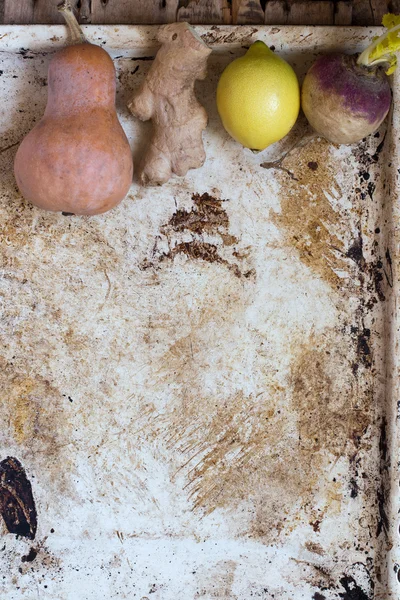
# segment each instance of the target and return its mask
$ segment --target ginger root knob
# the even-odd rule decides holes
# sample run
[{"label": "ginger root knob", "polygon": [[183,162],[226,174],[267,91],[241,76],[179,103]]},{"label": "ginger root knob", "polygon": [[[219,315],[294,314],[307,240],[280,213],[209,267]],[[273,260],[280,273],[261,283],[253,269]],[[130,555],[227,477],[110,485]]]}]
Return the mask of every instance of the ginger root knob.
[{"label": "ginger root knob", "polygon": [[194,92],[195,81],[206,77],[206,63],[211,50],[186,22],[162,26],[158,34],[158,39],[162,44],[144,82],[128,103],[128,108],[133,115],[144,121],[151,119],[153,124],[153,135],[142,164],[138,170],[140,180],[142,184],[162,184],[169,180],[173,173],[183,177],[189,169],[201,167],[206,159],[202,139],[202,132],[207,124],[208,118],[205,110],[198,101]]}]

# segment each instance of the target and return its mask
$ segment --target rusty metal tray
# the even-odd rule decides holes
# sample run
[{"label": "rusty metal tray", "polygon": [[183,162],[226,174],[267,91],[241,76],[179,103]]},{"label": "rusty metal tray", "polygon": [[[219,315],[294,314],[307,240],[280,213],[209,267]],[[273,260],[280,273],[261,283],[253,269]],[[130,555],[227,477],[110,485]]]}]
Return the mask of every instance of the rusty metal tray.
[{"label": "rusty metal tray", "polygon": [[[205,135],[206,165],[160,188],[143,189],[135,183],[123,205],[103,216],[84,218],[45,213],[26,204],[17,192],[11,168],[17,145],[43,112],[47,93],[47,65],[52,52],[64,44],[65,29],[59,26],[4,26],[0,28],[0,120],[1,360],[0,507],[9,514],[1,522],[0,598],[6,599],[98,600],[116,598],[167,600],[222,599],[229,600],[387,600],[399,597],[397,397],[398,393],[398,204],[399,76],[393,79],[394,111],[379,132],[358,145],[339,148],[311,135],[303,117],[287,138],[259,155],[243,149],[225,134],[215,110],[215,87],[222,68],[256,39],[262,39],[290,61],[301,78],[316,54],[334,50],[359,51],[379,29],[265,27],[197,27],[199,34],[213,47],[207,80],[198,84],[198,95],[211,117]],[[140,154],[151,129],[129,117],[125,102],[145,74],[156,51],[156,27],[87,26],[87,36],[113,54],[118,74],[118,110],[136,159]]]}]

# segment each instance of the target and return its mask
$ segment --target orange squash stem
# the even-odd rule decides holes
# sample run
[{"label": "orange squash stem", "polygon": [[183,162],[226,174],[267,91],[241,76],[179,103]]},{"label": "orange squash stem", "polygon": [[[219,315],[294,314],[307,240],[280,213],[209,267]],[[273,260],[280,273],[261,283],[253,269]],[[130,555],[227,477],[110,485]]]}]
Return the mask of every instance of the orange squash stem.
[{"label": "orange squash stem", "polygon": [[88,43],[88,41],[83,32],[74,14],[72,6],[70,0],[64,0],[58,5],[58,9],[62,14],[65,20],[71,36],[71,44]]}]

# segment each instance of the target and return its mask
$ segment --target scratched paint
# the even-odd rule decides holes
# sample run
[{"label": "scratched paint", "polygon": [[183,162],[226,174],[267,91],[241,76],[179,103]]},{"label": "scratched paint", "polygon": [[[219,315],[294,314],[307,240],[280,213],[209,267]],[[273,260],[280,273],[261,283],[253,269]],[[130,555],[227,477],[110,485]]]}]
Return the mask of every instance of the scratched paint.
[{"label": "scratched paint", "polygon": [[[397,124],[355,147],[339,148],[313,136],[302,117],[287,139],[258,155],[243,149],[224,132],[215,110],[215,86],[223,67],[255,39],[262,38],[289,59],[301,76],[317,51],[338,48],[361,49],[370,33],[364,30],[322,29],[199,27],[199,32],[214,48],[207,81],[200,83],[197,91],[211,118],[204,137],[207,159],[205,166],[160,188],[143,189],[134,183],[126,200],[109,214],[91,218],[44,213],[25,203],[16,189],[11,167],[18,143],[42,113],[46,101],[48,53],[63,44],[63,27],[31,27],[0,31],[1,69],[0,237],[1,458],[16,457],[29,477],[38,516],[35,541],[14,536],[2,523],[2,598],[31,598],[33,589],[42,598],[118,598],[263,600],[331,600],[397,596],[387,575],[385,560],[392,524],[388,482],[393,434],[390,420],[387,440],[382,436],[385,413],[385,348],[384,311],[389,311],[397,265],[392,246],[388,246],[389,206],[395,186],[389,166]],[[145,75],[155,50],[155,27],[88,27],[88,37],[107,47],[116,59],[118,79],[117,107],[135,157],[141,154],[149,133],[149,124],[137,123],[127,114],[126,101]]]}]

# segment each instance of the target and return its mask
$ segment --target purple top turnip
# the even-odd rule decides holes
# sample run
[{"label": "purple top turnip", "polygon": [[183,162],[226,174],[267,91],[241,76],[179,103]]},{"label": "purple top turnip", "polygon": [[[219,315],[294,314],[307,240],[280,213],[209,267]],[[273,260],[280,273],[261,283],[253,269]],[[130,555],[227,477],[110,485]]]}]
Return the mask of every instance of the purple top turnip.
[{"label": "purple top turnip", "polygon": [[321,135],[332,142],[340,144],[349,144],[357,142],[378,129],[388,113],[391,103],[391,91],[388,77],[382,65],[392,65],[388,72],[393,72],[396,64],[394,52],[399,46],[399,18],[392,15],[386,15],[384,25],[391,28],[360,55],[331,54],[318,58],[308,71],[302,87],[302,108],[312,127]]}]

